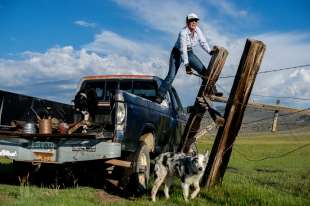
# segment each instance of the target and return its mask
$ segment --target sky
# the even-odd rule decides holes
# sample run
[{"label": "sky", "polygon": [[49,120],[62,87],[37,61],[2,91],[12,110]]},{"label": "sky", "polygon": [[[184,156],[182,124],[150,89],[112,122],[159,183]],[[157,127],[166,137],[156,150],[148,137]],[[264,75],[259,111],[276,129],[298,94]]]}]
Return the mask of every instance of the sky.
[{"label": "sky", "polygon": [[[272,1],[262,0],[186,0],[159,0],[155,1],[147,0],[93,0],[89,1],[73,0],[0,0],[0,89],[68,103],[73,99],[77,84],[81,77],[87,75],[110,74],[141,74],[154,75],[164,78],[168,71],[168,63],[171,50],[181,29],[185,26],[185,18],[188,13],[195,12],[200,18],[199,25],[211,46],[215,45],[224,47],[230,52],[221,76],[235,75],[241,57],[246,39],[250,38],[263,41],[266,45],[266,50],[260,71],[310,64],[310,2],[306,0],[276,0]],[[276,103],[276,98],[261,96],[299,97],[310,100],[310,67],[296,69],[258,75],[252,93],[251,99],[256,102],[272,104]],[[180,69],[173,84],[177,90],[185,107],[192,104],[201,82],[198,77],[185,75],[184,69]],[[291,107],[308,108],[310,101],[282,98],[280,104]],[[218,88],[228,95],[232,86],[233,78],[223,79],[218,80]],[[195,52],[207,66],[210,59],[209,55],[203,52],[200,48],[196,48]]]}]

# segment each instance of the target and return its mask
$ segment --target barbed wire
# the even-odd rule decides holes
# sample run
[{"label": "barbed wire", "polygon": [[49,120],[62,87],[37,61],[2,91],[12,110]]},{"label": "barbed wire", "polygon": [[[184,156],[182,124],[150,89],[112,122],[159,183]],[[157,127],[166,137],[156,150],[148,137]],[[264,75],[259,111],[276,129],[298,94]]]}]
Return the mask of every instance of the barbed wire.
[{"label": "barbed wire", "polygon": [[[310,108],[305,108],[307,109],[300,110],[298,111],[285,114],[280,114],[278,115],[279,117],[288,116],[303,112],[309,110],[310,110]],[[272,119],[275,117],[267,117],[269,118],[264,118],[256,120],[254,120],[249,122],[241,123],[244,124],[250,124],[259,122]]]},{"label": "barbed wire", "polygon": [[302,149],[308,146],[310,146],[310,143],[309,143],[302,145],[294,149],[284,153],[276,155],[271,155],[263,157],[264,158],[254,159],[248,158],[247,155],[246,155],[238,150],[239,149],[235,149],[233,150],[240,154],[243,158],[249,161],[263,161],[268,159],[272,159],[281,158],[286,156],[292,153]]},{"label": "barbed wire", "polygon": [[[240,154],[243,158],[249,161],[263,161],[269,159],[281,158],[304,148],[310,146],[310,143],[307,143],[300,146],[289,151],[280,154],[272,155],[268,155],[264,157],[258,159],[254,159],[250,158],[246,155],[238,150],[237,148],[233,150]],[[306,64],[308,65],[302,65],[291,67],[276,69],[274,69],[266,71],[258,72],[258,74],[262,74],[281,71],[286,70],[294,69],[298,69],[310,66],[310,64]],[[251,94],[254,96],[267,97],[281,99],[291,99],[305,101],[309,101],[310,99],[308,98],[294,97],[272,96],[256,94]],[[271,116],[273,117],[264,118],[248,122],[242,123],[242,127],[244,125],[248,125],[269,120],[271,120],[275,117]],[[280,114],[279,117],[289,116],[300,113],[305,111],[310,110],[310,108],[306,108],[295,112],[292,112],[284,114]],[[224,154],[232,148],[234,144],[234,141],[229,147],[224,150]],[[222,86],[218,85],[221,90],[222,90],[229,95],[230,93],[225,90]],[[291,129],[287,124],[288,129],[288,133],[292,133]],[[226,76],[222,77],[219,78],[225,78],[236,77],[234,76]],[[243,105],[245,105],[242,103],[238,103]],[[293,134],[293,136],[297,136],[295,135]]]},{"label": "barbed wire", "polygon": [[299,100],[306,101],[310,101],[310,98],[293,97],[287,96],[271,96],[267,95],[255,94],[256,93],[252,94],[252,96],[265,97],[271,98],[282,99],[290,99]]},{"label": "barbed wire", "polygon": [[[306,109],[299,110],[297,111],[284,114],[280,114],[279,116],[289,116],[294,114],[303,112],[309,110],[310,110],[310,108],[306,108]],[[263,121],[268,120],[270,120],[274,118],[275,117],[266,117],[268,118],[257,119],[259,120],[254,120],[250,122],[247,122],[241,124],[249,124]],[[247,104],[243,103],[238,103],[238,105],[245,106],[247,106]]]},{"label": "barbed wire", "polygon": [[[264,74],[268,73],[281,71],[288,70],[297,69],[301,69],[306,67],[310,67],[310,64],[303,64],[305,65],[300,65],[296,66],[288,67],[276,69],[272,69],[264,71],[259,72],[256,74]],[[227,78],[232,78],[236,76],[234,75],[229,75],[225,76],[221,76],[218,78],[222,79]],[[307,68],[306,70],[308,70]]]},{"label": "barbed wire", "polygon": [[[264,95],[253,93],[250,95],[253,96],[264,97],[268,98],[283,99],[290,99],[297,100],[306,101],[310,101],[310,98],[306,98],[291,96],[276,96],[268,95]],[[227,94],[228,97],[230,94],[230,92],[229,92],[222,86],[218,84],[217,85],[223,92],[223,93]]]},{"label": "barbed wire", "polygon": [[[242,157],[248,161],[256,161],[256,162],[260,161],[264,161],[264,160],[280,158],[287,156],[290,154],[302,149],[306,147],[310,146],[310,143],[306,143],[308,144],[304,144],[298,147],[283,153],[274,155],[268,155],[264,157],[257,159],[253,159],[248,157],[247,155],[235,148],[234,151],[235,151],[241,155]],[[214,136],[214,135],[215,134],[211,135],[211,132],[206,129],[206,133],[209,133],[209,135],[203,135],[208,137],[207,138],[207,139],[211,138],[211,136],[215,137]],[[224,150],[224,154],[233,147],[234,143],[234,141],[229,147]],[[291,130],[290,128],[287,132],[291,134],[293,135],[291,136],[296,136]],[[290,113],[289,114],[281,115],[283,116],[287,116],[292,114]],[[206,152],[208,148],[206,148],[205,151]],[[294,112],[296,113],[300,112],[299,110],[298,112]],[[309,107],[308,109],[310,109]]]},{"label": "barbed wire", "polygon": [[[272,159],[281,158],[290,154],[304,148],[308,146],[310,146],[310,143],[306,143],[308,144],[304,144],[294,149],[287,152],[275,155],[268,155],[262,158],[256,159],[252,159],[248,157],[248,156],[241,152],[237,149],[236,148],[233,150],[240,154],[243,158],[249,161],[263,161],[268,159]],[[224,154],[233,147],[234,143],[234,141],[229,147],[224,150]],[[287,131],[292,134],[294,135],[292,136],[296,136],[289,130]],[[238,137],[237,135],[236,139]]]}]

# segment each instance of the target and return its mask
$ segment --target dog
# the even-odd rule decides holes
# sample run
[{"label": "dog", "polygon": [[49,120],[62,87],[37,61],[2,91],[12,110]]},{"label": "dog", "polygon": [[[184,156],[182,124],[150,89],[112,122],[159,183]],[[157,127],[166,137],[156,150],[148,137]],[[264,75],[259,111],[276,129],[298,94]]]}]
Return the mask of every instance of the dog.
[{"label": "dog", "polygon": [[74,99],[74,107],[76,111],[81,113],[83,117],[84,122],[83,127],[82,133],[87,133],[88,125],[90,118],[92,117],[93,120],[96,109],[97,104],[96,97],[96,91],[92,88],[89,87],[81,90],[77,93]]},{"label": "dog", "polygon": [[194,199],[198,194],[200,190],[199,184],[202,177],[206,168],[209,157],[208,152],[205,154],[187,155],[183,153],[177,153],[167,152],[159,155],[155,160],[156,161],[154,169],[155,174],[156,178],[151,192],[151,197],[153,202],[157,201],[156,200],[156,195],[160,186],[165,182],[164,191],[166,199],[169,199],[169,190],[171,185],[173,181],[173,177],[176,176],[181,179],[182,184],[183,196],[186,202],[188,201],[189,191],[190,186],[193,185],[194,189],[193,193],[191,194],[190,199]]}]

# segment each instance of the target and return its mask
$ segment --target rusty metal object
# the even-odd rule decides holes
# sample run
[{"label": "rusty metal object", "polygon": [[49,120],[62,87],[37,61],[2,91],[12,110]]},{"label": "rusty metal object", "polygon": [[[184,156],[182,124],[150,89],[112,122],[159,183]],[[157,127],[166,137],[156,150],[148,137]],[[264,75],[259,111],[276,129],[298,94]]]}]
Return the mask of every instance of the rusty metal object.
[{"label": "rusty metal object", "polygon": [[69,125],[67,123],[63,122],[59,124],[58,129],[59,133],[62,134],[67,134],[68,133]]},{"label": "rusty metal object", "polygon": [[37,159],[38,160],[43,161],[52,162],[53,160],[53,153],[47,152],[33,152],[33,153]]},{"label": "rusty metal object", "polygon": [[67,133],[70,134],[71,134],[77,130],[82,127],[84,128],[84,126],[89,126],[91,125],[90,121],[86,120],[82,120],[76,123],[72,126],[69,128]]},{"label": "rusty metal object", "polygon": [[68,134],[71,134],[81,127],[83,126],[84,122],[84,120],[83,120],[79,122],[78,122],[74,125],[68,129]]},{"label": "rusty metal object", "polygon": [[52,134],[52,119],[48,118],[49,119],[40,119],[39,122],[39,133],[42,134]]}]

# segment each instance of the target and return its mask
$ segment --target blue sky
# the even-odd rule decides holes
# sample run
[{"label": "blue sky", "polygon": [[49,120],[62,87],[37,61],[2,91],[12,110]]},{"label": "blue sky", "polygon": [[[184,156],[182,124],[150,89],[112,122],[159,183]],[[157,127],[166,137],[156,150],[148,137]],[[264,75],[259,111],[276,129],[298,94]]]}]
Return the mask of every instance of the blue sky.
[{"label": "blue sky", "polygon": [[[131,17],[131,12],[111,1],[94,0],[90,1],[77,1],[69,0],[65,1],[59,0],[45,0],[35,1],[31,0],[7,1],[2,0],[0,4],[0,11],[1,34],[0,38],[1,44],[1,57],[22,52],[26,50],[37,51],[43,51],[56,45],[62,46],[69,45],[79,48],[93,39],[94,35],[102,30],[109,30],[132,39],[136,40],[153,41],[155,35],[163,35],[158,30],[154,30],[141,22],[135,18]],[[73,23],[79,20],[95,23],[95,28],[91,27],[87,29],[81,29],[81,27]],[[148,34],[152,31],[152,35]]]},{"label": "blue sky", "polygon": [[[62,46],[69,45],[79,48],[92,40],[94,35],[102,29],[109,30],[134,40],[151,41],[155,41],[159,39],[165,43],[159,36],[167,34],[144,23],[143,19],[138,19],[134,12],[120,6],[116,3],[112,1],[94,0],[90,1],[72,0],[6,0],[0,0],[0,30],[1,34],[0,39],[1,44],[0,51],[0,57],[5,57],[14,55],[27,50],[44,52],[47,49],[56,45]],[[310,2],[306,0],[293,1],[291,0],[286,1],[278,0],[272,2],[265,0],[255,1],[251,0],[228,1],[236,3],[249,12],[250,20],[243,20],[233,19],[210,4],[202,2],[205,7],[210,7],[210,13],[207,18],[225,25],[225,30],[232,32],[236,35],[254,34],[257,33],[275,31],[279,32],[306,31],[310,31],[310,25],[309,21],[310,17]],[[96,24],[96,28],[83,29],[72,23],[80,19],[84,21],[91,22]]]},{"label": "blue sky", "polygon": [[[169,52],[175,41],[179,31],[184,25],[185,15],[190,12],[196,12],[201,18],[200,26],[205,33],[211,45],[219,45],[229,49],[230,55],[222,74],[234,74],[240,58],[245,39],[249,37],[263,40],[267,46],[267,50],[261,70],[306,64],[310,63],[309,51],[310,47],[310,2],[306,0],[289,1],[245,0],[198,0],[194,1],[160,0],[156,1],[94,0],[90,1],[72,0],[63,1],[59,0],[15,0],[0,0],[0,70],[2,74],[0,78],[0,88],[31,95],[50,98],[55,100],[69,102],[73,95],[75,85],[81,76],[92,74],[123,73],[137,73],[157,75],[164,78],[168,68]],[[305,85],[310,84],[310,77],[309,70],[301,70],[269,76],[258,77],[253,93],[280,96],[303,96],[310,97],[310,93]],[[199,79],[186,76],[182,70],[178,75],[174,85],[180,92],[184,104],[190,104],[199,85]],[[306,107],[309,102],[293,102],[284,100],[284,105]],[[224,89],[230,90],[232,79],[219,82]],[[276,100],[256,97],[258,102],[272,103]],[[208,58],[200,51],[196,51],[207,65]]]}]

